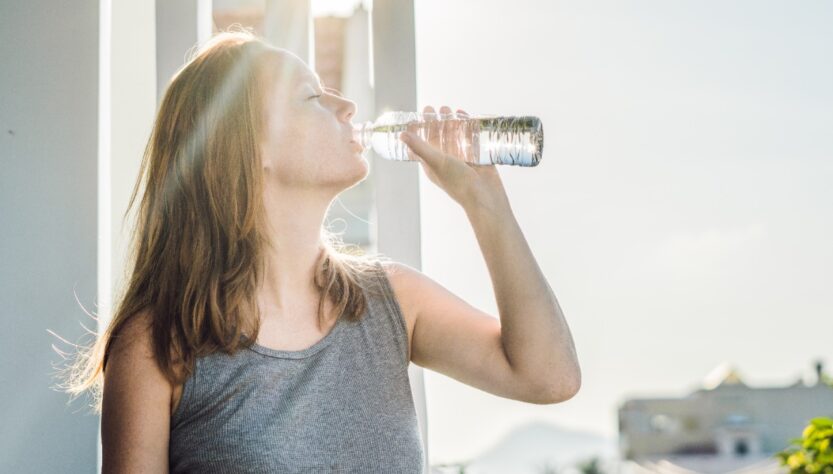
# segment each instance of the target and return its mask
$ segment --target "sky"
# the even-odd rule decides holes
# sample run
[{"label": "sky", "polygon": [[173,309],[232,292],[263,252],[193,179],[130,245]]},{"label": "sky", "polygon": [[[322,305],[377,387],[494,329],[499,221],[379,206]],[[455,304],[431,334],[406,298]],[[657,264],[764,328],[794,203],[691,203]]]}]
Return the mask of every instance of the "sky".
[{"label": "sky", "polygon": [[358,5],[362,5],[364,9],[369,11],[372,7],[372,0],[311,0],[310,7],[310,12],[313,17],[333,15],[343,17],[350,16],[354,10]]},{"label": "sky", "polygon": [[[499,398],[426,369],[429,447],[432,463],[462,460],[486,450],[511,428],[527,421],[549,421],[565,428],[615,436],[617,406],[628,397],[681,396],[698,387],[705,376],[722,362],[733,363],[750,386],[785,385],[812,374],[817,357],[833,368],[833,290],[833,109],[833,3],[822,1],[573,1],[416,1],[418,107],[447,105],[473,113],[540,116],[544,125],[545,142],[542,163],[532,169],[503,166],[499,170],[516,217],[566,316],[582,368],[582,389],[572,400],[544,407]],[[421,173],[422,271],[484,312],[498,314],[487,267],[463,210]]]}]

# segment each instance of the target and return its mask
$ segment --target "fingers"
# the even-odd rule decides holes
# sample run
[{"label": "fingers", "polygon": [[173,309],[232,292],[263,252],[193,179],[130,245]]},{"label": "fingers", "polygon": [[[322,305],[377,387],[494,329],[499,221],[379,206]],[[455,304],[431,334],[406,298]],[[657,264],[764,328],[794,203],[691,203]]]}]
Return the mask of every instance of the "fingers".
[{"label": "fingers", "polygon": [[436,121],[437,119],[437,114],[433,107],[431,106],[425,106],[423,110],[423,117],[426,122],[432,121]]},{"label": "fingers", "polygon": [[445,105],[441,106],[439,112],[436,112],[433,106],[428,105],[423,107],[423,116],[424,124],[422,128],[421,134],[426,142],[442,151],[456,156],[461,155],[468,151],[459,140],[459,129],[467,127],[462,122],[470,117],[468,113],[461,109],[457,109],[457,113],[453,112],[449,106]]},{"label": "fingers", "polygon": [[[432,114],[429,119],[435,119],[438,114],[432,106],[428,105],[423,108],[423,114]],[[445,106],[441,106],[439,114],[447,114],[451,113],[451,107]],[[455,113],[468,116],[469,114],[462,109],[457,109]]]},{"label": "fingers", "polygon": [[437,148],[419,137],[419,135],[412,132],[407,132],[401,136],[401,140],[408,146],[408,152],[412,159],[426,163],[432,167],[436,166],[443,158],[441,153],[437,149]]},{"label": "fingers", "polygon": [[439,117],[443,120],[441,127],[442,133],[441,142],[441,150],[446,153],[450,154],[454,156],[459,156],[461,151],[461,145],[459,142],[459,131],[461,123],[460,118],[454,113],[450,107],[444,105],[440,109]]},{"label": "fingers", "polygon": [[[468,118],[469,114],[462,109],[457,109],[455,114],[449,106],[441,106],[439,113],[435,111],[435,109],[431,105],[423,107],[423,113],[425,121],[436,120],[439,118],[448,118],[455,119],[454,115],[461,116]],[[450,115],[452,117],[444,117]]]},{"label": "fingers", "polygon": [[442,145],[440,142],[442,135],[440,127],[441,124],[438,120],[437,114],[434,108],[430,105],[424,107],[423,111],[425,123],[423,132],[424,140],[433,146],[442,149]]}]

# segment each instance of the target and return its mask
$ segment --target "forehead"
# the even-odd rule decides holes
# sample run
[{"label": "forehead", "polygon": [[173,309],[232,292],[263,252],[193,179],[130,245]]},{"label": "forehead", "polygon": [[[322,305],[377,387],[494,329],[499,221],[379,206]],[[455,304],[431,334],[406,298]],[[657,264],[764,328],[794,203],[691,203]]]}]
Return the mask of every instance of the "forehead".
[{"label": "forehead", "polygon": [[320,76],[313,71],[299,58],[293,54],[287,53],[280,55],[279,66],[279,71],[278,75],[280,80],[288,83],[297,85],[311,81],[320,85],[321,81]]},{"label": "forehead", "polygon": [[269,91],[267,101],[274,107],[283,108],[294,102],[304,88],[322,86],[319,75],[309,68],[305,62],[290,52],[283,51],[274,56],[273,67],[268,68],[272,71],[269,75],[270,79]]},{"label": "forehead", "polygon": [[302,71],[296,75],[296,83],[303,83],[311,81],[319,85],[321,82],[320,76],[316,73],[307,71]]}]

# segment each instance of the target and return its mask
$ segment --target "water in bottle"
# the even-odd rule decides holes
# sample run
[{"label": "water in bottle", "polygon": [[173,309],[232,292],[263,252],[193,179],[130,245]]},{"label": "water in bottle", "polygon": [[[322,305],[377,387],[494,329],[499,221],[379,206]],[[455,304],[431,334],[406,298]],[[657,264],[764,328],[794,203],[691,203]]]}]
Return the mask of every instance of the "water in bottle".
[{"label": "water in bottle", "polygon": [[474,165],[502,165],[535,166],[541,161],[543,149],[543,128],[540,118],[533,116],[466,115],[453,113],[412,112],[393,111],[382,114],[376,121],[354,125],[354,136],[356,141],[366,148],[372,148],[377,154],[386,159],[400,161],[413,161],[406,144],[399,139],[401,132],[406,130],[416,134],[426,141],[440,148],[443,152]]}]

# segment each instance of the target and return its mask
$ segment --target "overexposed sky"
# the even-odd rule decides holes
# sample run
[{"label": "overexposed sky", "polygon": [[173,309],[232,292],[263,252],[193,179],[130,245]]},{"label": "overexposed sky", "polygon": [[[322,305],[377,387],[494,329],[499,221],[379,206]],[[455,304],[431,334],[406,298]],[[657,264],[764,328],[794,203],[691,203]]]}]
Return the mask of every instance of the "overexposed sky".
[{"label": "overexposed sky", "polygon": [[[500,167],[514,212],[538,261],[555,292],[570,324],[582,367],[583,387],[575,398],[563,404],[542,407],[498,398],[426,370],[431,463],[464,459],[484,451],[514,425],[535,419],[612,436],[616,433],[616,407],[627,396],[671,396],[687,394],[721,361],[733,362],[750,385],[787,384],[812,371],[810,362],[818,356],[833,366],[833,171],[833,3],[824,1],[573,1],[416,1],[418,104],[462,108],[473,113],[540,116],[545,130],[544,156],[538,168]],[[477,307],[498,316],[489,275],[467,218],[457,205],[422,174],[421,185],[423,271]]]},{"label": "overexposed sky", "polygon": [[311,0],[310,5],[310,12],[313,17],[324,16],[350,16],[357,6],[363,5],[366,10],[372,9],[372,0]]}]

